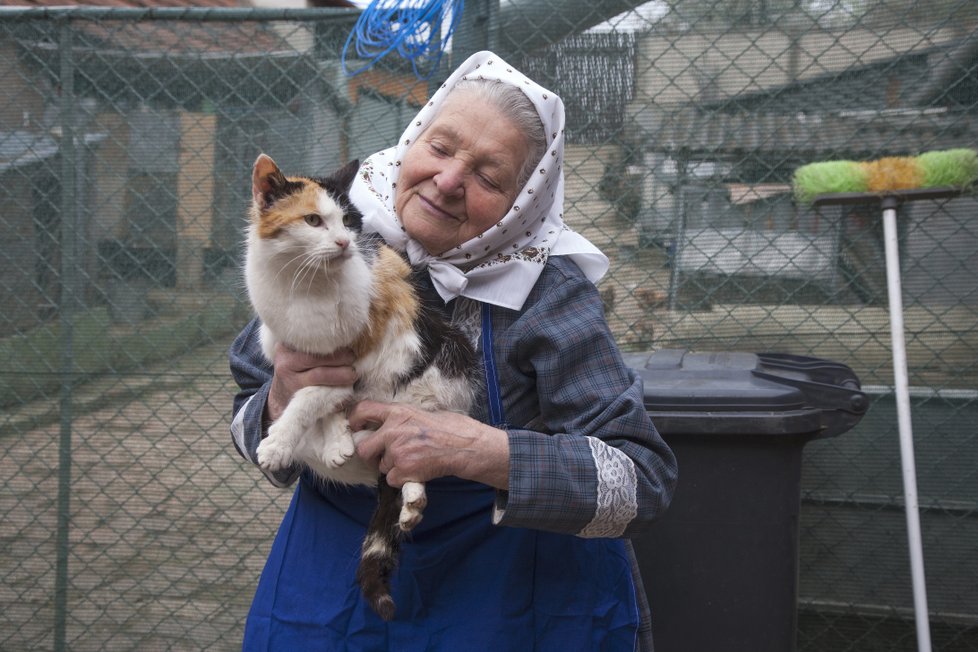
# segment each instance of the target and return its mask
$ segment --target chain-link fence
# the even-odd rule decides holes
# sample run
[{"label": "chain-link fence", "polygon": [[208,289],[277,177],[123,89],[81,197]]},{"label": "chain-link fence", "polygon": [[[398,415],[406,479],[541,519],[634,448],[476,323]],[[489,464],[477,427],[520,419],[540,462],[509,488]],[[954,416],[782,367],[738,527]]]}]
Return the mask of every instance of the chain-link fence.
[{"label": "chain-link fence", "polygon": [[[225,349],[249,315],[238,270],[251,163],[264,150],[290,172],[321,172],[390,144],[428,91],[407,69],[387,60],[354,77],[345,76],[338,56],[357,14],[351,10],[109,9],[90,8],[0,11],[0,306],[0,543],[0,649],[235,649],[261,565],[290,495],[273,488],[236,456],[227,434],[232,394]],[[972,1],[673,0],[638,4],[620,1],[470,3],[469,33],[458,36],[455,58],[467,43],[491,46],[567,99],[568,113],[567,220],[609,253],[613,270],[600,286],[614,330],[626,351],[679,346],[703,350],[782,351],[843,361],[855,368],[874,403],[861,424],[847,435],[807,445],[804,463],[798,648],[804,650],[915,650],[879,216],[862,208],[802,208],[791,201],[789,176],[800,163],[839,158],[861,159],[975,145],[978,134],[978,6]],[[935,650],[978,650],[978,275],[976,201],[968,197],[901,205],[900,220],[908,350],[927,577]]]}]

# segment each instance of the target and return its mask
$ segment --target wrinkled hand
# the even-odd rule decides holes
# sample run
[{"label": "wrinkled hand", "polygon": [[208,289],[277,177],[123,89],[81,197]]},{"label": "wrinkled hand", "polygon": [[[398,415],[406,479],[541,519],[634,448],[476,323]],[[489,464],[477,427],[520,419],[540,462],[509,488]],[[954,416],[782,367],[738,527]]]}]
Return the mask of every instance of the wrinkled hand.
[{"label": "wrinkled hand", "polygon": [[398,487],[409,481],[422,482],[445,476],[454,476],[483,483],[501,489],[508,488],[509,446],[507,433],[455,412],[429,412],[404,404],[361,401],[355,405],[348,417],[353,430],[377,429],[358,443],[357,453],[366,463],[377,465],[391,486]]},{"label": "wrinkled hand", "polygon": [[296,351],[280,343],[276,348],[273,362],[274,372],[269,393],[266,409],[268,419],[273,422],[279,418],[294,394],[304,387],[317,385],[339,387],[352,386],[357,379],[357,373],[353,365],[355,360],[353,352],[346,348],[327,355],[308,354]]}]

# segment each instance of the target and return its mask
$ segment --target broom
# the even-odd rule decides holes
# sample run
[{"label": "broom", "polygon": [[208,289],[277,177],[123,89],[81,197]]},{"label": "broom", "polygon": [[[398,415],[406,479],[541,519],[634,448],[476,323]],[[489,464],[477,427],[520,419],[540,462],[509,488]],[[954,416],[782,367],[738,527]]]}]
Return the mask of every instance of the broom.
[{"label": "broom", "polygon": [[809,164],[796,169],[793,179],[793,191],[797,203],[814,205],[851,204],[878,204],[883,212],[885,255],[891,334],[891,341],[902,469],[918,648],[918,652],[930,652],[931,648],[911,421],[896,220],[896,209],[900,202],[924,199],[940,199],[958,196],[970,190],[978,177],[978,153],[970,149],[952,149],[925,153],[914,157],[889,157],[867,162],[833,161]]}]

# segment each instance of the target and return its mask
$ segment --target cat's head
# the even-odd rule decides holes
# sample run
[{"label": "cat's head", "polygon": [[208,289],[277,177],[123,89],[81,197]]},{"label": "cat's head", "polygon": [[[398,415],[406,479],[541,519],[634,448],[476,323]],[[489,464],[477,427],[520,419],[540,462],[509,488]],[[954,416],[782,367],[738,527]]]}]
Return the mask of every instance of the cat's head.
[{"label": "cat's head", "polygon": [[302,257],[304,262],[341,260],[355,252],[362,225],[362,215],[350,201],[348,191],[360,165],[355,160],[326,177],[286,177],[272,159],[261,153],[253,164],[252,191],[251,232],[260,242],[283,254]]}]

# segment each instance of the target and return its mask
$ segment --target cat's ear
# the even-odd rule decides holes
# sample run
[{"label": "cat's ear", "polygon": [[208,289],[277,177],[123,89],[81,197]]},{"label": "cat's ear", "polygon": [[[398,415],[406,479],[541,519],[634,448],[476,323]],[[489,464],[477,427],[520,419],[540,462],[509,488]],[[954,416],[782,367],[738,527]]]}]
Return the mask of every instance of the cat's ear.
[{"label": "cat's ear", "polygon": [[258,156],[253,166],[252,185],[252,194],[255,202],[261,210],[270,206],[269,196],[285,187],[287,182],[285,177],[272,159],[263,153]]},{"label": "cat's ear", "polygon": [[341,188],[348,191],[359,169],[359,161],[355,159],[351,161],[331,175],[331,179]]}]

